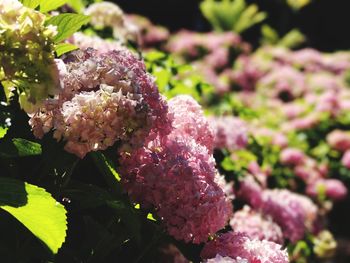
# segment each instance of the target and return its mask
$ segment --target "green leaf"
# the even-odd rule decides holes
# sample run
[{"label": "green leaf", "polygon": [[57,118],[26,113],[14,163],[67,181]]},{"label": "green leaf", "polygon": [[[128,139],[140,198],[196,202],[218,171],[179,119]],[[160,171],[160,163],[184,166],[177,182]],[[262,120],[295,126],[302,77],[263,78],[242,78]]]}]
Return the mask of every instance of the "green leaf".
[{"label": "green leaf", "polygon": [[120,175],[117,172],[112,162],[107,156],[100,152],[91,152],[90,155],[92,158],[97,167],[104,177],[111,190],[112,190],[115,195],[119,196],[122,192],[122,188],[120,183],[121,179]]},{"label": "green leaf", "polygon": [[40,11],[44,13],[46,13],[50,11],[54,10],[63,5],[68,1],[66,0],[41,0],[40,3]]},{"label": "green leaf", "polygon": [[81,13],[82,12],[84,8],[84,4],[82,0],[68,0],[67,3],[68,5],[74,9],[77,13]]},{"label": "green leaf", "polygon": [[57,56],[60,56],[68,52],[78,49],[78,47],[72,44],[68,43],[60,43],[55,46],[55,49]]},{"label": "green leaf", "polygon": [[270,45],[276,44],[279,40],[280,38],[276,30],[269,26],[270,25],[264,24],[261,28],[262,39],[261,42],[263,44],[272,44]]},{"label": "green leaf", "polygon": [[279,45],[288,48],[294,48],[300,45],[305,42],[306,38],[298,29],[293,29],[284,36],[279,43]]},{"label": "green leaf", "polygon": [[0,125],[0,139],[4,137],[6,135],[8,128],[6,127],[1,127]]},{"label": "green leaf", "polygon": [[67,225],[65,208],[52,197],[50,193],[47,192],[42,188],[10,178],[0,178],[0,207],[12,215],[33,233],[38,238],[47,245],[48,248],[55,254],[62,245],[66,236]]},{"label": "green leaf", "polygon": [[1,141],[0,148],[0,157],[6,157],[4,158],[15,157],[32,156],[36,155],[40,155],[42,152],[41,145],[37,143],[25,139],[19,138],[14,138],[11,140],[5,140]]},{"label": "green leaf", "polygon": [[65,13],[57,16],[55,16],[51,18],[47,21],[47,24],[49,24],[57,26],[58,33],[53,40],[57,43],[67,38],[77,31],[85,24],[89,22],[90,18],[91,17],[80,14],[66,13]]},{"label": "green leaf", "polygon": [[40,4],[41,0],[24,0],[20,1],[22,2],[24,6],[34,9]]}]

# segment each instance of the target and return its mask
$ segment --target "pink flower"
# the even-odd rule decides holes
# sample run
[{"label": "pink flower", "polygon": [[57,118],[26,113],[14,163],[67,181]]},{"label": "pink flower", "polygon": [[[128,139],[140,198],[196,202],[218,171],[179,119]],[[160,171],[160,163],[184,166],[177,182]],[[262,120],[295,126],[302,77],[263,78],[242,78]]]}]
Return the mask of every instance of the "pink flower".
[{"label": "pink flower", "polygon": [[272,140],[272,144],[277,146],[283,149],[284,148],[288,146],[288,138],[282,133],[279,133],[275,134],[275,135]]},{"label": "pink flower", "polygon": [[314,197],[319,195],[320,193],[324,193],[325,195],[331,199],[338,200],[344,199],[346,197],[347,193],[348,192],[346,187],[340,180],[334,179],[320,179],[312,184],[308,185],[306,190],[307,194]]},{"label": "pink flower", "polygon": [[311,228],[317,216],[317,207],[310,199],[305,196],[294,193],[287,190],[281,190],[276,189],[272,190],[264,190],[262,197],[263,200],[260,207],[253,207],[257,209],[260,209],[263,214],[271,216],[274,221],[282,228],[283,234],[286,238],[290,239],[293,243],[303,238],[305,231]]},{"label": "pink flower", "polygon": [[279,244],[283,244],[284,240],[281,228],[268,217],[265,217],[260,213],[251,209],[249,206],[244,206],[244,208],[234,213],[234,215],[230,222],[232,229],[237,232],[241,232],[246,234],[251,239],[268,240]]},{"label": "pink flower", "polygon": [[169,233],[177,239],[187,242],[199,243],[207,240],[208,236],[215,233],[225,226],[232,212],[231,204],[225,197],[223,190],[215,181],[216,172],[214,159],[208,152],[207,148],[198,144],[192,138],[175,136],[171,136],[150,142],[147,146],[136,150],[130,153],[122,154],[120,172],[122,176],[124,187],[132,199],[145,207],[153,207]]},{"label": "pink flower", "polygon": [[169,110],[174,116],[173,126],[175,130],[173,132],[181,135],[182,136],[188,136],[194,139],[198,143],[206,147],[211,153],[214,145],[214,136],[212,131],[209,125],[208,119],[204,115],[201,107],[192,97],[185,95],[181,95],[173,98],[169,100],[168,104],[169,106]]},{"label": "pink flower", "polygon": [[215,258],[208,259],[203,262],[206,263],[249,263],[248,260],[240,258],[233,259],[229,257],[224,257],[218,254],[215,257]]},{"label": "pink flower", "polygon": [[240,182],[238,193],[237,191],[237,196],[241,199],[245,201],[253,207],[259,207],[261,206],[263,201],[262,196],[263,189],[262,188],[257,182],[254,178],[254,177],[250,175],[243,178],[245,179]]},{"label": "pink flower", "polygon": [[52,129],[54,130],[53,135],[57,140],[62,140],[66,142],[65,149],[81,158],[91,151],[103,150],[117,142],[121,142],[121,147],[139,147],[147,137],[154,138],[159,134],[168,134],[171,129],[167,106],[152,79],[146,72],[144,63],[126,50],[122,50],[99,54],[93,49],[71,53],[65,60],[66,70],[60,74],[62,87],[58,95],[53,98],[48,98],[40,109],[31,116],[30,122],[35,136],[39,138]]},{"label": "pink flower", "polygon": [[68,42],[75,45],[81,49],[84,50],[88,48],[95,48],[97,53],[101,54],[112,51],[113,50],[117,50],[126,49],[126,48],[122,46],[120,42],[116,41],[111,41],[103,39],[97,36],[90,36],[86,35],[81,32],[75,32],[68,40]]},{"label": "pink flower", "polygon": [[243,148],[247,145],[248,141],[248,131],[246,125],[243,121],[236,117],[228,116],[221,117],[210,117],[210,124],[214,132],[214,140],[215,148],[226,148],[231,150]]},{"label": "pink flower", "polygon": [[281,250],[281,246],[273,242],[268,241],[253,240],[249,239],[248,236],[243,233],[235,232],[229,232],[224,234],[223,234],[213,240],[208,242],[204,247],[201,253],[201,257],[204,259],[211,259],[217,257],[217,255],[221,255],[223,257],[229,257],[235,260],[247,260],[247,262],[256,263],[285,263],[289,262],[287,253],[285,250]]},{"label": "pink flower", "polygon": [[282,151],[280,154],[280,162],[285,165],[297,165],[302,164],[305,160],[306,156],[305,155],[301,150],[294,148],[287,148],[283,150]]},{"label": "pink flower", "polygon": [[260,79],[258,83],[258,92],[266,95],[269,97],[278,98],[285,102],[290,101],[303,95],[306,91],[306,86],[305,82],[304,75],[295,69],[289,66],[278,66],[278,70],[273,70]]},{"label": "pink flower", "polygon": [[350,169],[350,150],[347,150],[343,155],[341,161],[342,165],[347,168]]},{"label": "pink flower", "polygon": [[349,149],[350,149],[350,134],[347,132],[341,130],[335,129],[337,130],[334,130],[328,134],[326,139],[328,144],[334,149],[339,151],[344,152]]},{"label": "pink flower", "polygon": [[257,161],[251,161],[248,166],[247,168],[248,170],[263,187],[266,187],[267,183],[268,172],[262,170]]},{"label": "pink flower", "polygon": [[232,78],[234,83],[238,84],[243,91],[254,91],[257,82],[263,75],[263,73],[250,57],[245,55],[241,55],[236,61],[235,64],[235,68],[232,74]]}]

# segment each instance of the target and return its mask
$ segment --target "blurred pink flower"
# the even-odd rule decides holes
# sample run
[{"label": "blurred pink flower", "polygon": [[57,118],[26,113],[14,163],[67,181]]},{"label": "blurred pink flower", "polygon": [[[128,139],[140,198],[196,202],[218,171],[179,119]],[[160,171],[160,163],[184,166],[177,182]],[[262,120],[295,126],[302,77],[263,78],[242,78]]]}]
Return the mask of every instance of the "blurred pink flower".
[{"label": "blurred pink flower", "polygon": [[283,149],[280,154],[280,162],[285,165],[292,165],[294,166],[302,164],[305,160],[306,156],[305,155],[301,150],[294,148],[285,148],[287,149]]},{"label": "blurred pink flower", "polygon": [[230,221],[230,225],[235,232],[241,232],[246,234],[251,239],[268,240],[279,244],[283,244],[284,240],[281,228],[268,217],[265,217],[260,213],[251,209],[249,206],[245,206],[240,210],[235,212],[233,217]]},{"label": "blurred pink flower", "polygon": [[350,150],[346,150],[343,155],[341,161],[342,165],[347,168],[350,169]]},{"label": "blurred pink flower", "polygon": [[327,142],[330,146],[332,148],[339,151],[344,152],[350,149],[350,133],[340,130],[336,129],[329,133],[326,138]]},{"label": "blurred pink flower", "polygon": [[247,145],[248,141],[248,132],[246,124],[243,121],[236,117],[230,116],[224,116],[220,117],[209,117],[210,124],[214,132],[214,142],[215,148],[226,148],[231,150],[243,148]]},{"label": "blurred pink flower", "polygon": [[329,198],[335,200],[339,200],[344,199],[347,195],[348,190],[347,189],[345,185],[339,180],[335,179],[321,179],[314,182],[314,183],[307,186],[306,193],[311,196],[316,197],[320,194],[324,194]]},{"label": "blurred pink flower", "polygon": [[281,245],[265,240],[261,241],[256,239],[254,240],[249,239],[247,235],[243,233],[235,232],[229,232],[219,236],[213,240],[208,242],[204,247],[201,253],[202,259],[209,259],[217,257],[217,255],[221,255],[223,257],[229,257],[235,260],[247,260],[247,262],[256,263],[285,263],[289,262],[288,257],[287,251],[281,249]]}]

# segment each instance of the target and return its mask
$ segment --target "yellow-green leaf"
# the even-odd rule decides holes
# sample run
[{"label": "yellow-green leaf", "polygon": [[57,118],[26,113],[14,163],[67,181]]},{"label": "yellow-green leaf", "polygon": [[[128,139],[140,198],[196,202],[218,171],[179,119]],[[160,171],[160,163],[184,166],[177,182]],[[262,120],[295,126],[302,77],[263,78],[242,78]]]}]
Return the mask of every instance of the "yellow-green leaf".
[{"label": "yellow-green leaf", "polygon": [[60,56],[68,52],[78,49],[78,47],[72,44],[68,43],[60,43],[56,45],[55,49],[57,56]]},{"label": "yellow-green leaf", "polygon": [[91,17],[83,15],[81,14],[65,13],[53,17],[48,20],[47,23],[53,25],[57,26],[57,28],[58,34],[54,37],[54,41],[57,43],[67,38],[77,31],[85,24],[89,22],[90,18]]},{"label": "yellow-green leaf", "polygon": [[45,189],[23,182],[10,178],[0,178],[0,208],[6,211],[12,215],[34,234],[38,238],[47,245],[47,246],[55,255],[65,240],[67,227],[66,211],[63,205],[62,205],[53,198],[50,193],[46,192]]}]

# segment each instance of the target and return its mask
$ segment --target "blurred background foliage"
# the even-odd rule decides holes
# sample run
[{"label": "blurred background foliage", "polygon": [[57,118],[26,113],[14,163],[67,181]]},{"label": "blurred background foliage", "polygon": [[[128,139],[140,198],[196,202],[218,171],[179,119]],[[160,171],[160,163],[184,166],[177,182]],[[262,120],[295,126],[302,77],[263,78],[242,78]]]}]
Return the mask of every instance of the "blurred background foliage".
[{"label": "blurred background foliage", "polygon": [[[350,6],[350,1],[346,0],[315,0],[311,1],[307,0],[246,0],[248,5],[255,4],[260,11],[268,14],[263,23],[273,26],[279,36],[284,36],[294,28],[298,28],[307,38],[304,45],[328,52],[343,49],[347,49],[350,45],[350,35],[346,33],[350,20],[348,13]],[[126,13],[137,13],[145,16],[149,18],[154,22],[165,26],[174,31],[184,28],[204,32],[208,31],[212,28],[200,11],[200,0],[127,0],[114,0]],[[244,39],[251,43],[256,47],[259,45],[261,37],[261,26],[254,26],[245,31],[243,34]]]}]

